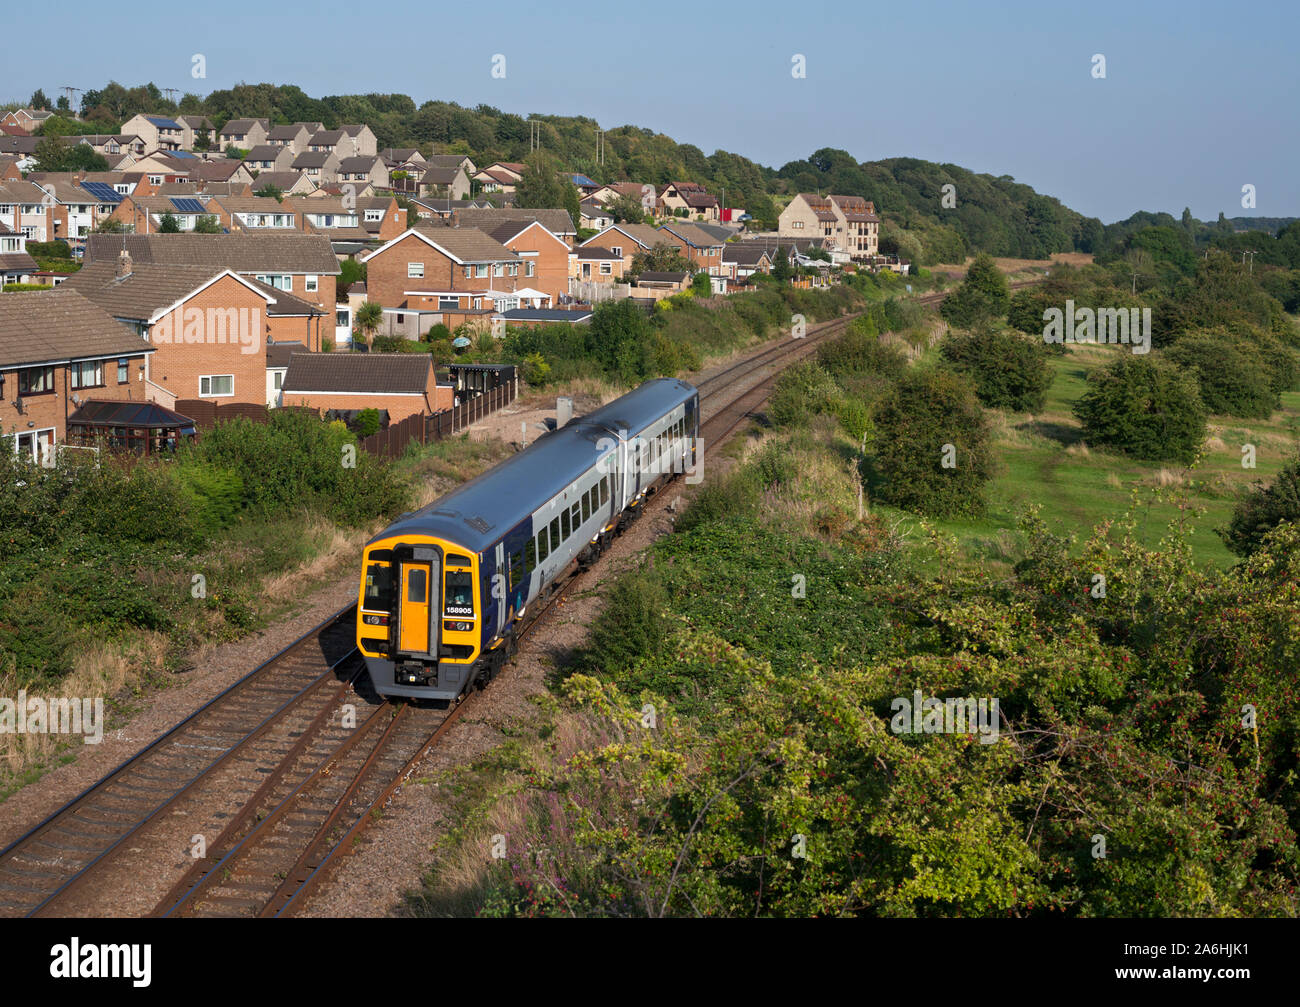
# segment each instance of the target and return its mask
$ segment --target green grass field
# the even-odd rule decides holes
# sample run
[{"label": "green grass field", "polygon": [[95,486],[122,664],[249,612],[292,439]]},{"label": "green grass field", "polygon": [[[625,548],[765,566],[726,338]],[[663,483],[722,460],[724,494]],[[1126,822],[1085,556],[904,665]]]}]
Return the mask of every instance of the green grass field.
[{"label": "green grass field", "polygon": [[[1203,511],[1191,538],[1197,562],[1226,568],[1237,561],[1213,530],[1227,524],[1238,494],[1257,480],[1270,481],[1300,445],[1300,391],[1283,395],[1283,408],[1266,421],[1211,415],[1202,458],[1197,467],[1141,462],[1113,452],[1086,446],[1071,406],[1084,393],[1087,373],[1112,359],[1117,347],[1077,346],[1052,361],[1056,374],[1042,414],[989,411],[1001,471],[989,486],[987,515],[980,519],[935,521],[935,526],[957,538],[970,554],[995,562],[1015,560],[1017,514],[1027,505],[1040,505],[1042,515],[1056,531],[1085,537],[1096,524],[1122,517],[1131,506],[1133,489],[1166,488],[1160,501],[1143,492],[1137,526],[1143,544],[1156,547],[1179,512],[1179,499]],[[875,509],[895,521],[909,538],[921,534],[915,515],[881,505]],[[1256,468],[1242,468],[1242,445],[1256,446]]]}]

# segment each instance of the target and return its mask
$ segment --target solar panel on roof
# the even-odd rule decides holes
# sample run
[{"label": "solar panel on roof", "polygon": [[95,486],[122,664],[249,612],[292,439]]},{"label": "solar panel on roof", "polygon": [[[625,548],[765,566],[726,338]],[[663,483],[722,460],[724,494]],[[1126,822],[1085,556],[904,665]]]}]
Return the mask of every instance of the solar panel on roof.
[{"label": "solar panel on roof", "polygon": [[117,203],[123,201],[123,195],[115,190],[112,185],[102,182],[83,182],[80,186],[101,202],[112,202]]},{"label": "solar panel on roof", "polygon": [[186,198],[173,197],[170,201],[176,210],[183,213],[190,213],[201,214],[205,211],[202,204],[199,200],[192,198]]}]

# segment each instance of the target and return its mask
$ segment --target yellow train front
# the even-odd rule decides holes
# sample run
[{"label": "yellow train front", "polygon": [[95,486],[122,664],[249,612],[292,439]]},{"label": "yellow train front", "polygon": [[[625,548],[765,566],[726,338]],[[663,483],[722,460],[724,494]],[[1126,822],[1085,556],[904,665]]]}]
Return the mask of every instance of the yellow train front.
[{"label": "yellow train front", "polygon": [[657,379],[543,437],[525,450],[422,509],[404,516],[365,545],[358,605],[357,642],[377,691],[384,696],[453,700],[472,685],[491,679],[512,653],[518,629],[533,608],[573,564],[589,562],[604,549],[646,497],[678,473],[693,471],[698,463],[698,392],[677,379]]}]

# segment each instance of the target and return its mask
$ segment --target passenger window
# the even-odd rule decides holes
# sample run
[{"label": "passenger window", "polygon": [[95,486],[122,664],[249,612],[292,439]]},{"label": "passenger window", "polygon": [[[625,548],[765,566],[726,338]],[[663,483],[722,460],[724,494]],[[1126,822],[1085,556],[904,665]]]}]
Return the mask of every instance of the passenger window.
[{"label": "passenger window", "polygon": [[590,493],[588,492],[583,495],[581,503],[582,509],[582,520],[584,523],[591,517]]},{"label": "passenger window", "polygon": [[561,516],[561,523],[562,539],[567,539],[570,535],[571,531],[570,526],[570,512],[566,509]]},{"label": "passenger window", "polygon": [[609,492],[609,476],[604,479],[602,479],[599,485],[600,493],[600,498],[601,504],[605,504],[608,502]]},{"label": "passenger window", "polygon": [[527,573],[531,573],[535,569],[537,564],[536,549],[536,543],[534,539],[530,538],[525,547],[525,568]]},{"label": "passenger window", "polygon": [[580,510],[580,504],[575,501],[570,510],[572,526],[575,534],[581,523]]},{"label": "passenger window", "polygon": [[524,562],[522,552],[516,551],[510,555],[510,573],[511,587],[513,588],[522,582],[524,573]]},{"label": "passenger window", "polygon": [[408,587],[407,602],[423,604],[426,600],[427,578],[427,571],[421,568],[412,568],[408,575]]},{"label": "passenger window", "polygon": [[549,528],[551,548],[552,553],[558,549],[561,541],[560,530],[560,522],[558,517],[551,521]]},{"label": "passenger window", "polygon": [[539,535],[537,540],[538,544],[538,559],[539,563],[547,558],[549,554],[547,530],[543,528]]}]

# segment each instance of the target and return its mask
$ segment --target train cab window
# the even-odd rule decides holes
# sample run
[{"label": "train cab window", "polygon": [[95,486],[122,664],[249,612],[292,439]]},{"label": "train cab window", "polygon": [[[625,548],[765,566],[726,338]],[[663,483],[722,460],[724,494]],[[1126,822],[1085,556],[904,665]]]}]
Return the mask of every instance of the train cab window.
[{"label": "train cab window", "polygon": [[581,508],[582,520],[584,523],[591,517],[590,491],[583,494],[581,502]]},{"label": "train cab window", "polygon": [[425,604],[427,600],[427,570],[417,567],[411,567],[407,579],[407,601],[419,604]]},{"label": "train cab window", "polygon": [[525,572],[530,574],[535,569],[537,564],[536,543],[534,539],[530,538],[526,544],[525,549]]},{"label": "train cab window", "polygon": [[551,521],[549,527],[551,549],[552,553],[558,549],[561,541],[560,530],[560,519],[557,517]]},{"label": "train cab window", "polygon": [[561,530],[563,539],[567,539],[570,535],[571,531],[570,524],[570,512],[566,509],[561,516]]},{"label": "train cab window", "polygon": [[392,608],[392,593],[393,575],[391,566],[372,563],[367,567],[363,608],[388,611]]},{"label": "train cab window", "polygon": [[473,580],[472,573],[466,570],[448,569],[445,576],[444,615],[474,615],[473,595]]},{"label": "train cab window", "polygon": [[549,554],[548,537],[547,529],[543,528],[539,534],[537,539],[538,547],[537,555],[539,563],[547,558]]}]

